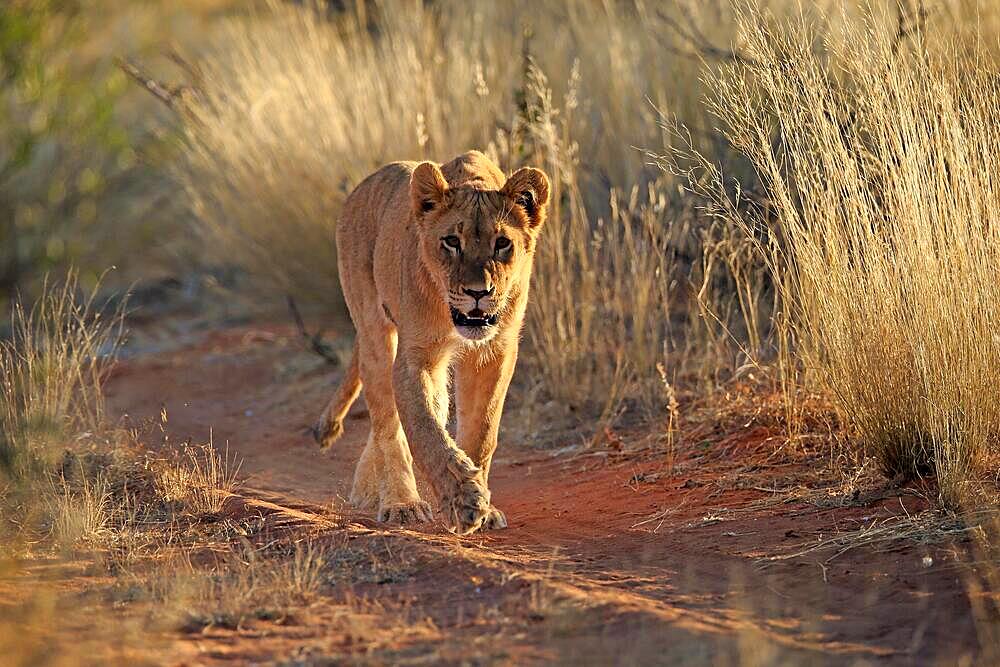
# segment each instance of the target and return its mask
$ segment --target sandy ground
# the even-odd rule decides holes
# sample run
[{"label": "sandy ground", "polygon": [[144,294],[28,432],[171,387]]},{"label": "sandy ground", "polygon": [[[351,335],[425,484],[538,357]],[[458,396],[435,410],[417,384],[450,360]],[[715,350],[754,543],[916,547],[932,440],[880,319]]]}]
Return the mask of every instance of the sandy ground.
[{"label": "sandy ground", "polygon": [[[318,605],[308,623],[183,638],[157,659],[169,662],[285,661],[289,664],[563,662],[586,664],[951,664],[961,656],[975,658],[980,646],[960,563],[968,550],[963,542],[883,541],[842,551],[836,546],[790,558],[822,540],[922,512],[928,503],[913,492],[848,494],[826,481],[809,493],[798,493],[826,461],[775,457],[774,428],[751,422],[731,428],[709,425],[679,442],[671,465],[655,441],[655,425],[618,434],[613,446],[581,447],[578,433],[545,444],[517,442],[503,432],[491,482],[494,500],[511,521],[507,530],[457,539],[435,524],[408,530],[391,529],[351,510],[346,501],[353,467],[369,429],[362,399],[353,409],[343,438],[329,452],[319,452],[306,432],[337,380],[338,370],[315,365],[289,327],[260,325],[205,332],[176,349],[127,358],[107,386],[111,411],[144,432],[151,445],[168,448],[212,438],[243,460],[244,496],[291,510],[304,527],[344,546],[345,562],[354,559],[330,592],[331,604],[362,598],[372,611],[370,621],[396,630],[353,634]],[[166,411],[165,431],[150,426]]]}]

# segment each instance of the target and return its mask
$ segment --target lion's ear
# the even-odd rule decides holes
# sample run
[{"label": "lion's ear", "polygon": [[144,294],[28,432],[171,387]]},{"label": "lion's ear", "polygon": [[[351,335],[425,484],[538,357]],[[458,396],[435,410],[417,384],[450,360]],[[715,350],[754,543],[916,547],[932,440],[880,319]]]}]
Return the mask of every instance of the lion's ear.
[{"label": "lion's ear", "polygon": [[530,228],[536,228],[544,223],[550,188],[549,181],[545,173],[538,169],[529,167],[524,167],[514,172],[508,179],[501,191],[512,198],[515,204],[522,208],[527,216]]},{"label": "lion's ear", "polygon": [[448,191],[448,184],[438,166],[430,162],[423,162],[416,167],[411,176],[410,185],[411,203],[415,214],[418,220],[444,205],[446,195]]}]

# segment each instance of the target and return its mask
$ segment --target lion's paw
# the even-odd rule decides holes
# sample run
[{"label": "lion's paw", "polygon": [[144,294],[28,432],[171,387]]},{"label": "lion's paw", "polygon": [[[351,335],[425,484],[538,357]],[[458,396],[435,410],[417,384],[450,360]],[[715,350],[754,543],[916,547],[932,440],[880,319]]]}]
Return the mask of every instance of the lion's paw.
[{"label": "lion's paw", "polygon": [[490,512],[490,492],[481,479],[480,472],[468,459],[463,460],[459,459],[447,467],[451,474],[441,499],[441,510],[446,519],[448,529],[459,534],[468,534],[474,532],[482,527]]},{"label": "lion's paw", "polygon": [[377,517],[379,521],[399,525],[406,525],[427,522],[433,520],[433,514],[430,504],[421,500],[409,502],[386,504],[379,509]]},{"label": "lion's paw", "polygon": [[508,523],[505,514],[497,508],[490,506],[488,513],[481,527],[481,530],[498,530],[508,528]]},{"label": "lion's paw", "polygon": [[312,428],[313,435],[320,448],[324,450],[328,448],[342,436],[344,429],[342,420],[331,420],[325,414],[321,421]]}]

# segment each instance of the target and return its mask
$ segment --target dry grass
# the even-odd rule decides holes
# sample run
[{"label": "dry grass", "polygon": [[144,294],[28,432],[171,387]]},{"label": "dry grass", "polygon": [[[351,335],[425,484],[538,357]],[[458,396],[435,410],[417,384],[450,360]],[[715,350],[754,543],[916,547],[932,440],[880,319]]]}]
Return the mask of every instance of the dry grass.
[{"label": "dry grass", "polygon": [[242,462],[230,455],[228,445],[221,452],[211,442],[198,446],[186,445],[177,453],[174,460],[160,468],[156,481],[157,488],[167,502],[179,502],[196,515],[216,514],[221,510],[225,498],[235,492],[240,486],[239,472]]},{"label": "dry grass", "polygon": [[311,602],[326,583],[326,569],[330,560],[326,548],[318,543],[304,541],[290,545],[287,553],[263,554],[247,543],[234,546],[230,552],[210,566],[193,564],[186,552],[180,553],[172,566],[150,578],[148,584],[155,600],[162,606],[163,617],[176,627],[199,630],[209,626],[238,627],[246,621],[255,618],[274,618],[288,614],[290,610]]},{"label": "dry grass", "polygon": [[670,325],[670,276],[675,275],[665,217],[668,207],[665,197],[654,190],[633,189],[630,196],[610,192],[610,218],[591,225],[574,143],[568,138],[578,91],[571,89],[563,106],[556,108],[548,81],[543,72],[531,64],[526,81],[527,142],[536,160],[553,178],[552,209],[535,265],[527,338],[527,355],[533,371],[545,379],[545,388],[554,399],[579,405],[595,404],[605,417],[612,415],[637,379],[654,380],[648,371],[666,359],[666,332]]},{"label": "dry grass", "polygon": [[112,497],[106,478],[101,475],[92,480],[84,477],[77,491],[73,491],[65,478],[61,478],[59,484],[48,497],[52,533],[58,544],[67,547],[72,547],[85,543],[95,543],[105,538],[109,534]]},{"label": "dry grass", "polygon": [[312,599],[325,582],[325,570],[329,564],[330,558],[325,547],[312,541],[301,541],[295,543],[289,556],[272,567],[270,577],[272,586],[286,597],[287,603],[299,603]]},{"label": "dry grass", "polygon": [[75,275],[71,274],[61,286],[51,286],[29,311],[20,302],[14,306],[12,339],[0,343],[0,474],[16,480],[50,469],[72,440],[91,436],[101,428],[104,415],[101,385],[121,339],[122,329],[121,313],[109,315],[96,311],[93,295],[82,301],[78,299]]},{"label": "dry grass", "polygon": [[[996,515],[994,510],[959,517],[947,511],[934,508],[912,514],[904,513],[869,520],[855,529],[842,529],[831,537],[824,537],[788,547],[785,552],[760,558],[757,562],[762,568],[783,561],[823,555],[825,559],[814,561],[823,566],[828,565],[834,560],[855,549],[866,549],[876,552],[891,551],[901,543],[922,544],[954,543],[970,536],[979,536]],[[925,562],[924,567],[930,567],[934,562]]]},{"label": "dry grass", "polygon": [[[912,49],[898,47],[887,32],[843,20],[817,52],[817,36],[809,21],[776,27],[763,14],[747,15],[743,40],[754,64],[725,67],[713,82],[716,91],[712,104],[730,141],[750,158],[767,190],[768,206],[740,210],[721,194],[729,185],[714,171],[721,212],[758,243],[779,293],[790,337],[785,351],[795,353],[806,383],[832,397],[842,422],[878,459],[889,476],[936,472],[944,503],[954,506],[970,496],[1000,432],[1000,407],[991,397],[1000,375],[1000,340],[994,331],[1000,310],[1000,233],[995,215],[997,158],[991,148],[1000,138],[996,117],[1000,106],[995,64],[979,50],[956,51],[919,38]],[[771,215],[780,231],[769,235]]]}]

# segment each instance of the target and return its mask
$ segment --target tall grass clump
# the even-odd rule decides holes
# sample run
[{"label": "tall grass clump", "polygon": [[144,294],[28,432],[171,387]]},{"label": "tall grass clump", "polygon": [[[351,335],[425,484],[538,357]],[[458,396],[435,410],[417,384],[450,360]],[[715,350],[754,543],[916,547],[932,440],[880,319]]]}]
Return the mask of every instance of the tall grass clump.
[{"label": "tall grass clump", "polygon": [[[752,161],[767,191],[766,206],[739,208],[730,197],[717,196],[722,214],[740,225],[761,248],[779,292],[805,382],[829,394],[844,424],[892,477],[936,472],[942,501],[953,506],[969,496],[1000,434],[1000,403],[994,399],[1000,376],[1000,280],[1000,179],[1000,158],[994,149],[1000,141],[1000,87],[996,63],[975,50],[938,46],[921,33],[902,45],[891,33],[846,20],[820,40],[806,20],[786,25],[752,13],[746,17],[742,39],[748,62],[723,68],[712,81],[715,92],[710,103],[730,141]],[[717,194],[723,192],[720,171],[713,172]]]},{"label": "tall grass clump", "polygon": [[95,307],[94,296],[79,300],[75,275],[71,274],[60,286],[48,284],[39,300],[29,309],[16,302],[11,319],[13,329],[11,338],[0,343],[0,474],[17,482],[51,470],[71,442],[79,436],[98,432],[104,419],[104,404],[101,387],[122,334],[121,313],[108,316]]},{"label": "tall grass clump", "polygon": [[666,332],[669,327],[670,281],[674,268],[667,221],[668,201],[655,187],[620,192],[613,189],[607,193],[608,216],[592,220],[582,176],[583,166],[571,137],[578,92],[573,86],[562,101],[555,99],[545,74],[531,64],[526,76],[524,135],[532,157],[552,178],[551,211],[534,266],[527,341],[533,369],[546,378],[548,391],[554,398],[577,404],[597,401],[605,412],[614,410],[643,371],[652,380],[656,364],[663,361]]}]

